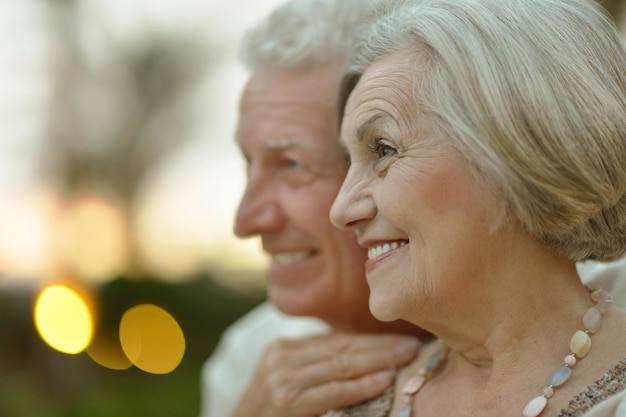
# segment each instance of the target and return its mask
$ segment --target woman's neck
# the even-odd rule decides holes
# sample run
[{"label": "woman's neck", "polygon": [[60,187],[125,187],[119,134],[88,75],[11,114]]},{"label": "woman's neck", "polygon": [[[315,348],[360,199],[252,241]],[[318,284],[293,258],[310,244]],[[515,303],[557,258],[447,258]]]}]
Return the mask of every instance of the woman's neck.
[{"label": "woman's neck", "polygon": [[[546,309],[541,309],[528,305],[533,312],[547,310],[544,317],[537,317],[524,328],[517,327],[518,318],[503,317],[500,324],[491,328],[491,334],[481,343],[469,343],[472,338],[448,337],[447,342],[451,348],[446,360],[437,370],[433,377],[422,389],[416,397],[414,407],[425,415],[488,416],[519,415],[526,404],[533,398],[540,395],[550,374],[562,365],[565,357],[570,351],[570,340],[575,331],[583,329],[582,317],[586,310],[594,304],[587,290],[583,286],[582,297],[570,293],[568,301]],[[543,415],[554,415],[588,385],[599,378],[626,355],[626,334],[623,330],[626,324],[626,313],[614,308],[603,315],[602,325],[598,333],[592,335],[593,348],[588,356],[580,359],[573,366],[573,377],[555,390],[555,394],[549,400]],[[421,350],[419,359],[401,374],[398,383],[399,388],[424,365],[425,358],[438,348],[438,343],[434,343]],[[451,396],[459,402],[444,401]],[[506,324],[512,320],[516,325]],[[442,392],[446,393],[440,398]]]},{"label": "woman's neck", "polygon": [[[566,347],[572,334],[582,326],[582,316],[592,304],[588,290],[582,285],[573,264],[564,262],[555,262],[543,266],[540,272],[530,267],[520,271],[515,279],[498,280],[496,275],[491,281],[494,290],[488,294],[468,294],[466,303],[459,299],[458,307],[451,303],[449,312],[443,312],[425,326],[451,349],[451,357],[456,357],[457,366],[488,375],[501,366],[507,368],[514,367],[516,363],[524,363],[524,357],[548,354],[560,345]],[[499,282],[507,282],[507,285],[498,286]]]}]

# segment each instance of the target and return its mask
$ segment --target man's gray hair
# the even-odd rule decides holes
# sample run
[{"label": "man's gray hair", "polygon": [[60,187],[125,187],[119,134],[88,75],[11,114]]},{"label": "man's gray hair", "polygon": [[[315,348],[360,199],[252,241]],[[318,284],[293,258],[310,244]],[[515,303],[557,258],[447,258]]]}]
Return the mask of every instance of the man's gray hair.
[{"label": "man's gray hair", "polygon": [[377,5],[382,3],[386,0],[289,0],[275,9],[264,19],[245,34],[239,51],[241,62],[251,73],[263,73],[310,67],[337,62],[346,61],[364,26],[371,18]]}]

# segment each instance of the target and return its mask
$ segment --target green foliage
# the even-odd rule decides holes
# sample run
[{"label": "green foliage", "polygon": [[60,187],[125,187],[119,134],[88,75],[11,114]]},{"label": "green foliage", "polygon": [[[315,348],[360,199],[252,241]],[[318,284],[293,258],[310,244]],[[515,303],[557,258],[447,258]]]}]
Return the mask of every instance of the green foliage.
[{"label": "green foliage", "polygon": [[111,370],[98,365],[85,353],[69,355],[58,352],[47,346],[38,336],[32,320],[33,293],[29,291],[0,292],[0,408],[0,416],[21,417],[192,417],[198,416],[200,401],[200,374],[202,365],[214,348],[223,330],[236,319],[263,300],[264,294],[244,295],[220,286],[204,275],[181,283],[167,283],[154,280],[131,281],[121,278],[108,282],[98,290],[100,306],[100,329],[115,330],[124,311],[135,305],[148,302],[166,309],[179,323],[185,335],[186,343],[186,354],[177,369],[166,375],[149,374],[134,367],[124,370]]}]

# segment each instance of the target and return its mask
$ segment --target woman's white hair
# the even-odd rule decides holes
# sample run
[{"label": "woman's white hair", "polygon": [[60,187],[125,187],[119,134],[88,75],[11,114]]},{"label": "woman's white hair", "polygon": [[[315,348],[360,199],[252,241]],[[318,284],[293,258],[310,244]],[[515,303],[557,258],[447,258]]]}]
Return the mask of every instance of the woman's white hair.
[{"label": "woman's white hair", "polygon": [[610,18],[595,3],[578,0],[390,0],[389,9],[373,26],[357,49],[343,82],[342,104],[367,67],[384,56],[396,53],[412,58],[415,84],[416,114],[429,114],[470,162],[480,176],[496,186],[525,229],[573,261],[614,259],[626,254],[626,54]]},{"label": "woman's white hair", "polygon": [[289,0],[276,8],[262,21],[246,33],[242,42],[239,53],[241,61],[251,73],[264,73],[310,67],[333,62],[345,62],[354,45],[359,38],[360,31],[370,19],[377,4],[381,3],[385,0]]}]

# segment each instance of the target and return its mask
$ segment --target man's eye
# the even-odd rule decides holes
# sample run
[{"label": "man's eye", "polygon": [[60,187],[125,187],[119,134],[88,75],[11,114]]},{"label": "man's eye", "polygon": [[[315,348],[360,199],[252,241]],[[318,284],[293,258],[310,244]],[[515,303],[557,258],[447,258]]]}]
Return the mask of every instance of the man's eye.
[{"label": "man's eye", "polygon": [[396,152],[394,148],[388,145],[381,140],[378,141],[370,145],[370,151],[374,154],[379,158],[387,157],[392,155]]},{"label": "man's eye", "polygon": [[292,187],[299,187],[311,183],[316,177],[313,171],[312,172],[308,163],[298,160],[288,159],[284,159],[279,166],[276,166],[279,177],[287,184]]}]

